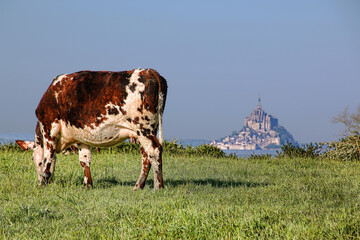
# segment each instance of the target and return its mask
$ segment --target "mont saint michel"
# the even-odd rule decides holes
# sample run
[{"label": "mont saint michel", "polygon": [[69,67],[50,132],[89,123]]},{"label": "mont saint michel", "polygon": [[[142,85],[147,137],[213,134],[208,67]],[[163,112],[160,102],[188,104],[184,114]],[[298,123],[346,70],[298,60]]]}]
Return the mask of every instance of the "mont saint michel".
[{"label": "mont saint michel", "polygon": [[231,135],[225,137],[219,140],[213,140],[211,144],[223,150],[261,150],[279,148],[283,143],[288,143],[297,144],[293,137],[284,127],[279,125],[278,119],[268,114],[262,109],[260,97],[259,96],[257,107],[252,112],[250,116],[245,118],[243,128],[238,132],[234,131]]}]

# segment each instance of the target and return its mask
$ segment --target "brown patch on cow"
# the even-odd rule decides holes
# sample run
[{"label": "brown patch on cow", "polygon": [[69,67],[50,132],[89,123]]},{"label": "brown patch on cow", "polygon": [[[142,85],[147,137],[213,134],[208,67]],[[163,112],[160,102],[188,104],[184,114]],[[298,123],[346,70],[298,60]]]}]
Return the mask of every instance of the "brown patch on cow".
[{"label": "brown patch on cow", "polygon": [[119,113],[118,109],[115,107],[111,107],[113,108],[108,109],[108,114],[113,115],[118,115]]},{"label": "brown patch on cow", "polygon": [[85,184],[84,182],[84,185],[88,186],[92,186],[92,180],[91,176],[90,167],[84,162],[80,162],[80,163],[84,170],[84,174],[87,179],[87,183]]},{"label": "brown patch on cow", "polygon": [[163,180],[162,167],[162,154],[160,154],[158,162],[159,163],[158,170],[155,174],[157,179],[159,183],[159,187],[160,189],[164,188]]},{"label": "brown patch on cow", "polygon": [[145,84],[145,91],[140,93],[142,97],[143,101],[143,105],[145,109],[153,113],[156,113],[158,109],[156,108],[158,107],[159,95],[160,92],[163,93],[164,100],[164,104],[162,109],[159,111],[163,111],[165,106],[167,91],[167,84],[166,80],[155,70],[153,69],[149,69],[145,71],[141,71],[139,81]]},{"label": "brown patch on cow", "polygon": [[143,109],[144,109],[152,113],[157,113],[157,109],[159,100],[159,88],[158,83],[155,79],[151,79],[145,78],[144,80],[144,76],[140,77],[139,81],[144,83],[145,85],[145,89],[144,91],[140,93],[142,97],[143,103],[142,101]]},{"label": "brown patch on cow", "polygon": [[124,115],[128,114],[127,113],[126,111],[120,108],[121,113]]},{"label": "brown patch on cow", "polygon": [[139,123],[140,118],[139,117],[135,117],[133,121],[134,124],[139,124]]},{"label": "brown patch on cow", "polygon": [[50,152],[50,157],[51,159],[54,158],[55,154],[55,151],[53,147],[53,146],[49,143],[53,141],[50,139],[49,138],[47,142],[46,140],[46,145]]},{"label": "brown patch on cow", "polygon": [[141,132],[144,137],[145,135],[145,137],[150,135],[151,131],[150,129],[146,128],[142,127],[144,128],[141,128]]},{"label": "brown patch on cow", "polygon": [[143,113],[143,106],[141,105],[138,109],[137,107],[137,111],[140,111],[138,112]]},{"label": "brown patch on cow", "polygon": [[135,91],[137,85],[138,84],[134,83],[130,85],[129,88],[132,92],[136,92]]},{"label": "brown patch on cow", "polygon": [[[157,175],[157,179],[159,183],[159,187],[160,189],[164,188],[163,182],[162,171],[158,171],[156,175]],[[160,162],[159,167],[159,169],[161,165],[162,165]]]},{"label": "brown patch on cow", "polygon": [[159,148],[159,149],[161,153],[163,149],[157,138],[153,135],[147,136],[147,137],[150,141],[151,139],[152,145],[154,148]]},{"label": "brown patch on cow", "polygon": [[41,131],[39,122],[38,121],[36,126],[35,133],[35,144],[39,146],[43,147],[43,139]]},{"label": "brown patch on cow", "polygon": [[77,148],[73,145],[70,147],[75,154],[77,153]]},{"label": "brown patch on cow", "polygon": [[46,165],[46,167],[45,172],[49,172],[50,171],[51,163],[52,162],[48,162]]},{"label": "brown patch on cow", "polygon": [[[43,125],[45,129],[51,129],[51,125],[56,119],[61,120],[69,124],[78,128],[83,128],[87,126],[91,128],[95,127],[102,123],[107,118],[105,117],[107,109],[103,106],[110,102],[117,106],[121,109],[125,102],[127,96],[126,87],[131,83],[129,79],[133,71],[115,72],[102,72],[83,71],[66,75],[61,82],[62,84],[51,85],[43,96],[36,110],[36,116]],[[115,115],[115,109],[109,111]]]}]

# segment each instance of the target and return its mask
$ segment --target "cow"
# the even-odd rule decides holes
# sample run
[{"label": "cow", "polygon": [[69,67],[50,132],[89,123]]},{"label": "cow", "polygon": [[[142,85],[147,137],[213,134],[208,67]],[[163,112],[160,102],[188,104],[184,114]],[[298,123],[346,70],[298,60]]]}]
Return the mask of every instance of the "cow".
[{"label": "cow", "polygon": [[79,159],[84,171],[84,185],[90,188],[93,184],[90,172],[91,156],[90,147],[110,147],[118,144],[128,139],[135,139],[140,143],[142,159],[142,166],[140,175],[133,190],[142,189],[145,185],[146,179],[151,166],[153,167],[154,177],[154,189],[160,189],[164,187],[163,183],[162,168],[163,134],[162,119],[167,93],[167,81],[154,69],[139,69],[118,72],[102,71],[83,71],[57,76],[44,94],[35,112],[38,121],[36,126],[34,142],[17,140],[18,145],[25,150],[33,150],[33,158],[38,176],[39,185],[47,185],[54,175],[56,154],[69,147],[76,145],[79,151]]}]

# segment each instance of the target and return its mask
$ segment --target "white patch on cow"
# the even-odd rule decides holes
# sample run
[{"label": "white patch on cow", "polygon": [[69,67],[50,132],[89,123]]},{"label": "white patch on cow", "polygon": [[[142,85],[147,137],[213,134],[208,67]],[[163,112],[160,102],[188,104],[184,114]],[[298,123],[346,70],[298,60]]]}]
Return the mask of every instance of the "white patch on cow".
[{"label": "white patch on cow", "polygon": [[162,92],[160,92],[159,97],[159,107],[158,107],[160,114],[164,105],[164,93]]},{"label": "white patch on cow", "polygon": [[58,121],[57,122],[53,122],[51,125],[50,137],[53,138],[53,137],[57,137],[57,136],[60,132],[60,128],[61,126]]},{"label": "white patch on cow", "polygon": [[88,179],[85,175],[84,177],[84,185],[87,185],[88,183]]},{"label": "white patch on cow", "polygon": [[[154,114],[148,111],[144,108],[142,110],[142,114],[139,110],[137,110],[142,108],[143,101],[142,100],[141,93],[145,91],[145,84],[139,81],[139,76],[142,71],[147,71],[149,70],[140,69],[136,69],[131,76],[129,80],[131,80],[130,81],[127,87],[126,86],[127,97],[124,102],[125,102],[124,106],[121,108],[126,111],[126,115],[131,116],[131,120],[135,120],[133,119],[137,118],[139,119],[139,124],[141,124],[144,126],[149,126],[157,121],[157,114]],[[141,118],[145,116],[149,117],[149,121],[146,121]],[[129,88],[133,86],[133,84],[137,84],[133,91]]]},{"label": "white patch on cow", "polygon": [[[61,75],[55,78],[52,84],[52,85],[56,86],[55,85],[59,83],[61,86],[65,80],[66,83],[67,77],[66,79],[67,75],[68,74],[64,74],[62,75]],[[57,103],[59,103],[58,100],[58,95],[62,93],[61,91],[59,92],[55,92],[54,95]],[[71,80],[74,78],[69,79]]]},{"label": "white patch on cow", "polygon": [[58,103],[58,98],[59,92],[55,92],[54,96],[55,95],[56,102]]},{"label": "white patch on cow", "polygon": [[66,74],[62,74],[64,75],[61,75],[55,78],[52,84],[52,85],[56,86],[55,85],[59,83],[61,84],[61,81],[68,75]]},{"label": "white patch on cow", "polygon": [[91,161],[91,152],[90,147],[84,144],[80,144],[78,145],[79,151],[79,158],[80,162],[84,162],[86,166],[88,166],[89,168]]},{"label": "white patch on cow", "polygon": [[[131,118],[139,117],[142,115],[137,109],[141,107],[142,101],[140,92],[142,92],[145,90],[145,86],[143,83],[139,82],[139,73],[144,70],[138,69],[136,69],[131,76],[129,80],[131,80],[130,81],[127,87],[126,86],[127,97],[125,101],[124,109],[130,117],[131,116],[133,117]],[[136,84],[135,90],[134,92],[130,90],[130,86],[134,85],[132,84]]]}]

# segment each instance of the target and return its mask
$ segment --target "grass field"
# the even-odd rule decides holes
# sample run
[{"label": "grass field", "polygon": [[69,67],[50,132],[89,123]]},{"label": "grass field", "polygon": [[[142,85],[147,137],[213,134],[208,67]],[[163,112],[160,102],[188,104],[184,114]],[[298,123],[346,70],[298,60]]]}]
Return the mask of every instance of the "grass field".
[{"label": "grass field", "polygon": [[94,187],[88,190],[83,188],[83,172],[76,155],[66,156],[58,155],[55,182],[45,187],[38,187],[36,173],[29,152],[18,152],[6,151],[0,153],[0,238],[5,239],[191,239],[360,239],[360,164],[356,162],[339,162],[305,159],[281,159],[247,160],[174,157],[165,154],[163,162],[164,168],[165,190],[153,191],[152,171],[144,190],[135,192],[131,190],[140,172],[140,155],[102,153],[93,155],[92,172]]}]

